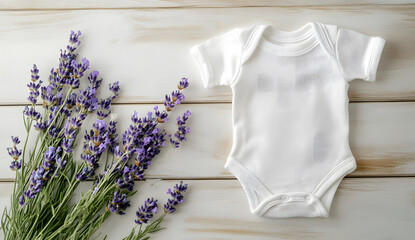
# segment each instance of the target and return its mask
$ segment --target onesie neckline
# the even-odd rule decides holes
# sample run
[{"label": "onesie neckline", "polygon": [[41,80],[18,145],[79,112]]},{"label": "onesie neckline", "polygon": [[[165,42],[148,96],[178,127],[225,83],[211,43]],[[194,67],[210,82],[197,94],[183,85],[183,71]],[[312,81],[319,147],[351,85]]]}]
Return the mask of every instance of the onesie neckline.
[{"label": "onesie neckline", "polygon": [[312,50],[319,44],[315,24],[311,22],[309,22],[297,29],[292,31],[286,31],[280,30],[275,27],[271,25],[260,25],[261,31],[262,33],[259,39],[258,46],[263,49],[268,50],[277,55],[284,56],[297,56],[302,55]]}]

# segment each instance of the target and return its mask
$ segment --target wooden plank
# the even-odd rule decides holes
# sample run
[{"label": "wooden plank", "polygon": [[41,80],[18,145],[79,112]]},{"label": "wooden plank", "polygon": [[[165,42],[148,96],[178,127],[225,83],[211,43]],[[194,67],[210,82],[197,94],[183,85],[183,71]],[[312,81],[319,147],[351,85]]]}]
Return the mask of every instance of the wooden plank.
[{"label": "wooden plank", "polygon": [[350,84],[350,100],[355,101],[376,101],[415,100],[415,81],[412,81],[415,68],[415,5],[403,6],[346,6],[294,7],[290,8],[270,7],[211,9],[156,9],[110,10],[56,11],[4,11],[0,13],[0,53],[0,71],[2,75],[2,87],[0,91],[0,105],[22,104],[26,102],[25,85],[30,76],[29,71],[33,63],[37,63],[40,70],[42,79],[46,80],[50,67],[55,67],[59,48],[65,47],[69,31],[80,29],[85,33],[82,39],[84,45],[81,49],[81,55],[90,59],[92,68],[100,71],[107,82],[119,80],[123,88],[119,103],[144,103],[160,101],[165,92],[169,91],[182,76],[189,76],[192,85],[188,92],[188,102],[231,102],[231,90],[225,86],[207,90],[203,88],[200,75],[189,52],[191,46],[236,27],[246,26],[258,23],[269,23],[286,30],[297,28],[309,20],[335,24],[371,35],[379,35],[387,40],[377,76],[377,82],[373,83],[356,80]]},{"label": "wooden plank", "polygon": [[[358,162],[358,169],[350,176],[415,176],[415,126],[414,122],[415,116],[415,103],[351,103],[350,108],[350,142],[352,151]],[[169,146],[154,161],[146,176],[150,178],[174,179],[181,178],[197,179],[214,178],[233,178],[233,176],[223,168],[232,145],[231,104],[188,104],[177,107],[171,118],[188,109],[193,112],[189,124],[191,131],[187,141],[181,149],[174,149]],[[3,149],[10,145],[10,140],[9,136],[14,135],[24,136],[24,130],[20,123],[21,119],[21,107],[0,107],[0,116],[8,116],[1,119],[0,131],[3,136],[0,140],[0,145]],[[115,105],[112,112],[118,115],[119,125],[119,133],[128,126],[131,113],[135,110],[144,115],[147,110],[151,109],[153,105]],[[7,180],[14,176],[8,169],[10,158],[5,150],[0,152],[0,179]],[[167,129],[172,132],[175,125],[171,121]],[[93,117],[85,124],[91,126]],[[80,149],[76,149],[75,156],[79,156]]]},{"label": "wooden plank", "polygon": [[[189,185],[189,190],[185,196],[185,203],[179,207],[175,213],[166,217],[163,225],[166,229],[153,235],[153,239],[220,239],[227,240],[242,239],[256,239],[260,240],[271,239],[336,239],[340,240],[359,239],[371,240],[386,239],[395,239],[406,240],[413,239],[415,232],[414,226],[415,222],[415,178],[383,178],[369,179],[349,178],[342,181],[334,200],[329,218],[303,218],[281,219],[259,218],[250,214],[248,204],[244,193],[237,180],[212,180],[206,181],[200,180],[186,181]],[[101,229],[108,234],[108,240],[119,239],[127,234],[134,226],[135,210],[149,196],[157,198],[161,205],[167,198],[166,190],[174,185],[178,181],[170,181],[150,180],[137,186],[139,192],[131,198],[132,206],[125,216],[111,216]],[[9,196],[12,190],[12,183],[1,183],[0,188],[0,207],[2,208],[9,203]],[[83,185],[85,191],[87,186]]]},{"label": "wooden plank", "polygon": [[139,1],[129,0],[123,0],[117,1],[107,0],[81,1],[83,0],[63,1],[18,0],[20,1],[7,0],[0,3],[0,10],[7,10],[58,9],[111,9],[134,8],[177,8],[190,7],[194,8],[205,7],[212,7],[216,8],[229,7],[246,7],[259,6],[263,7],[282,6],[308,6],[331,5],[378,5],[383,4],[387,5],[404,4],[411,4],[415,3],[413,0],[401,0],[397,1],[387,0],[348,0],[322,0],[314,1],[302,0],[298,1],[280,0],[261,0],[257,1],[241,0],[236,1],[222,0],[184,0],[180,1],[164,0],[143,0]]}]

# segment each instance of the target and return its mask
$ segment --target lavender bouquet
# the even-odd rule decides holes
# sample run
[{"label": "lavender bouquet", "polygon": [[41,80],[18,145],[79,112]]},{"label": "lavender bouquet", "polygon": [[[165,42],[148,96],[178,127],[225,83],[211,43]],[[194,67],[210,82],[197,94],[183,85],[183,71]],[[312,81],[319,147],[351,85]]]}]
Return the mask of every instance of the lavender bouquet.
[{"label": "lavender bouquet", "polygon": [[[165,145],[166,139],[174,148],[178,148],[185,139],[189,129],[186,124],[191,114],[188,110],[176,119],[177,131],[173,134],[168,134],[161,126],[168,121],[169,112],[186,98],[181,91],[189,86],[187,78],[180,79],[177,90],[164,97],[164,110],[160,110],[157,106],[145,116],[139,117],[137,111],[132,114],[131,123],[120,137],[117,132],[117,122],[110,119],[112,101],[116,99],[120,92],[119,82],[109,84],[110,95],[105,98],[98,98],[98,92],[103,80],[99,76],[98,71],[89,71],[90,65],[88,60],[84,58],[78,61],[77,49],[80,45],[80,31],[70,33],[69,44],[65,50],[61,50],[57,69],[52,69],[46,86],[39,78],[39,71],[35,64],[31,72],[31,80],[28,85],[30,105],[23,110],[24,125],[27,133],[22,150],[18,147],[21,141],[18,137],[12,137],[12,147],[7,149],[12,160],[9,168],[16,173],[10,208],[5,209],[2,216],[1,223],[5,239],[40,239],[44,240],[61,239],[91,239],[105,220],[112,214],[123,215],[130,204],[128,198],[136,193],[134,189],[135,181],[144,180],[144,174],[151,164],[153,159],[159,154]],[[150,234],[162,229],[161,223],[166,214],[173,213],[177,205],[183,202],[183,194],[187,189],[187,185],[181,182],[167,192],[171,197],[164,205],[164,213],[150,224],[150,220],[158,211],[157,200],[149,197],[137,211],[136,226],[125,239],[148,239]],[[97,118],[91,129],[85,132],[81,146],[80,162],[73,152],[78,144],[77,139],[86,118],[93,114]],[[92,185],[91,189],[81,195],[79,201],[74,201],[73,197],[78,186],[82,181],[89,181]],[[34,146],[29,147],[28,142],[30,134],[35,134]],[[89,84],[81,90],[81,83],[86,78]],[[101,158],[105,158],[105,164],[100,168]],[[37,105],[39,96],[42,100],[42,105]]]}]

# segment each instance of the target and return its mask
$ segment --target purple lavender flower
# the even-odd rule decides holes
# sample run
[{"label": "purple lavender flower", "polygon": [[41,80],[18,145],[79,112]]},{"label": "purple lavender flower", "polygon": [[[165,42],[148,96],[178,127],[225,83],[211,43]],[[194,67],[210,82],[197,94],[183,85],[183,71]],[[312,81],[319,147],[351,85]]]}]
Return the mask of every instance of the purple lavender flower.
[{"label": "purple lavender flower", "polygon": [[21,160],[18,160],[18,159],[22,153],[22,150],[18,150],[17,148],[17,144],[21,142],[20,141],[16,136],[15,139],[12,135],[13,147],[11,148],[7,148],[8,152],[8,153],[13,159],[11,162],[10,166],[9,166],[12,171],[16,171],[20,169],[22,165],[22,164]]},{"label": "purple lavender flower", "polygon": [[31,71],[31,82],[26,86],[28,87],[30,91],[28,99],[32,104],[36,104],[37,102],[37,98],[39,95],[40,94],[39,89],[41,87],[42,81],[39,81],[39,83],[35,83],[38,81],[39,77],[38,72],[39,74],[39,70],[38,70],[36,65],[33,65],[33,69]]},{"label": "purple lavender flower", "polygon": [[33,66],[33,69],[31,71],[31,81],[34,82],[36,82],[39,78],[39,74],[38,76],[39,71],[35,63]]},{"label": "purple lavender flower", "polygon": [[21,161],[15,160],[14,159],[11,163],[11,165],[9,166],[12,171],[16,171],[20,169],[21,167],[21,163],[22,165]]},{"label": "purple lavender flower", "polygon": [[74,139],[76,136],[81,126],[83,121],[86,117],[86,114],[79,113],[76,117],[69,118],[66,123],[64,129],[63,133],[65,138],[68,139]]},{"label": "purple lavender flower", "polygon": [[71,52],[75,51],[78,46],[79,48],[80,43],[79,38],[81,35],[81,31],[79,31],[76,33],[73,31],[72,30],[70,35],[69,42],[70,43],[67,47],[67,50]]},{"label": "purple lavender flower", "polygon": [[169,134],[168,137],[169,137],[169,141],[174,148],[178,148],[180,145],[180,141],[178,141],[174,140],[171,134]]},{"label": "purple lavender flower", "polygon": [[66,108],[69,109],[73,108],[76,104],[77,93],[76,95],[76,93],[72,93],[68,98],[66,102]]},{"label": "purple lavender flower", "polygon": [[89,177],[94,173],[94,169],[92,167],[92,169],[88,167],[84,167],[81,171],[81,172],[76,174],[76,179],[79,181],[84,181],[88,179],[88,177]]},{"label": "purple lavender flower", "polygon": [[49,116],[48,114],[47,125],[50,126],[50,123],[51,125],[58,112],[59,108],[58,106],[50,106],[49,108],[50,112]]},{"label": "purple lavender flower", "polygon": [[[71,121],[69,118],[64,128],[64,132],[63,132],[66,139],[71,139],[75,138],[77,131],[78,127],[74,127],[71,123]],[[72,119],[76,119],[74,116]]]},{"label": "purple lavender flower", "polygon": [[96,97],[96,89],[94,88],[89,87],[79,92],[79,94],[76,100],[76,104],[79,109],[78,111],[82,112],[83,113],[87,113],[92,112],[96,109],[98,105],[98,101]]},{"label": "purple lavender flower", "polygon": [[178,90],[172,92],[171,95],[165,95],[164,105],[167,111],[171,111],[175,106],[179,104],[184,100],[185,100],[185,96],[182,94],[180,90],[182,90],[188,87],[189,85],[188,79],[186,78],[182,78],[178,86]]},{"label": "purple lavender flower", "polygon": [[35,130],[41,131],[47,129],[48,127],[48,125],[44,122],[36,122],[34,125]]},{"label": "purple lavender flower", "polygon": [[[134,164],[131,167],[130,173],[132,177],[136,180],[143,180],[144,178],[144,172],[146,168],[147,170],[148,164],[144,165],[138,164],[140,165]],[[136,163],[138,163],[137,160]]]},{"label": "purple lavender flower", "polygon": [[173,109],[175,105],[173,101],[172,101],[170,96],[169,95],[165,95],[164,105],[167,111],[171,111],[172,107]]},{"label": "purple lavender flower", "polygon": [[181,181],[180,184],[176,184],[173,188],[175,189],[171,190],[170,187],[167,192],[167,194],[170,194],[172,198],[168,199],[167,203],[165,204],[164,205],[164,211],[167,213],[174,213],[172,212],[176,211],[176,206],[179,204],[184,202],[184,196],[181,194],[187,191],[187,184],[183,184],[183,181]]},{"label": "purple lavender flower", "polygon": [[[41,131],[51,127],[48,133],[51,136],[56,137],[58,136],[60,132],[60,128],[58,128],[55,126],[50,126],[50,125],[53,121],[53,120],[56,116],[57,113],[59,109],[59,106],[49,106],[49,111],[50,109],[51,114],[49,114],[47,119],[44,121],[42,121],[39,119],[34,126],[35,129],[39,131]],[[66,114],[62,115],[67,117],[67,115]]]},{"label": "purple lavender flower", "polygon": [[113,99],[117,97],[119,94],[120,87],[119,86],[119,81],[115,82],[114,83],[109,85],[109,89],[112,93],[113,94],[111,98]]},{"label": "purple lavender flower", "polygon": [[18,137],[13,137],[12,135],[11,139],[12,138],[13,145],[12,148],[7,148],[8,154],[14,159],[12,160],[17,160],[21,155],[22,154],[22,150],[17,149],[17,145],[21,142],[20,141]]},{"label": "purple lavender flower", "polygon": [[50,76],[51,81],[51,85],[55,88],[62,88],[63,85],[70,85],[70,83],[68,83],[68,79],[71,77],[70,74],[72,72],[73,68],[71,65],[71,60],[73,60],[74,56],[68,55],[66,55],[66,50],[65,52],[61,52],[61,56],[59,66],[57,70],[57,74],[53,73]]},{"label": "purple lavender flower", "polygon": [[79,79],[83,77],[86,70],[89,69],[89,62],[86,58],[82,58],[81,61],[81,63],[79,63],[75,60],[76,59],[72,60],[71,65],[73,69],[73,75],[71,76],[73,80],[72,82],[72,86],[75,82],[75,80],[78,80],[77,84],[75,88],[79,87]]},{"label": "purple lavender flower", "polygon": [[[54,170],[55,164],[57,161],[61,161],[60,152],[61,152],[61,148],[59,147],[56,148],[51,146],[45,153],[44,155],[44,159],[41,166],[47,171]],[[42,178],[46,180],[50,178],[46,175]]]},{"label": "purple lavender flower", "polygon": [[165,111],[162,112],[158,111],[158,106],[156,106],[154,107],[155,113],[156,118],[157,116],[157,120],[159,123],[163,123],[168,121],[168,117],[167,119],[168,113]]},{"label": "purple lavender flower", "polygon": [[97,113],[98,117],[98,119],[102,119],[101,120],[105,118],[111,113],[110,109],[111,103],[111,98],[106,98],[108,99],[101,99],[100,105],[100,109]]},{"label": "purple lavender flower", "polygon": [[159,153],[159,148],[164,146],[164,137],[165,133],[156,127],[158,123],[155,117],[152,116],[152,113],[148,113],[147,117],[139,118],[137,112],[134,113],[131,118],[133,123],[129,127],[123,134],[122,141],[124,149],[129,156],[134,152],[148,159],[152,159],[156,155]]},{"label": "purple lavender flower", "polygon": [[148,198],[144,203],[138,210],[136,213],[137,218],[135,221],[138,225],[145,224],[156,214],[158,209],[157,202],[159,200],[156,200],[152,198]]},{"label": "purple lavender flower", "polygon": [[190,128],[185,126],[186,122],[191,114],[191,112],[190,111],[186,111],[183,115],[182,117],[178,116],[176,121],[177,121],[178,130],[177,131],[174,135],[174,140],[173,137],[171,134],[168,135],[170,140],[170,142],[173,146],[173,147],[177,148],[179,147],[181,142],[184,141],[186,141],[186,134],[190,132]]},{"label": "purple lavender flower", "polygon": [[97,120],[93,125],[93,129],[86,133],[84,137],[85,141],[83,148],[83,152],[80,157],[86,162],[91,169],[83,169],[79,176],[79,179],[89,178],[99,166],[99,160],[102,154],[107,148],[107,147],[110,142],[108,135],[107,126],[104,120]]},{"label": "purple lavender flower", "polygon": [[101,84],[103,79],[98,79],[99,72],[97,71],[92,71],[88,77],[89,83],[90,81],[91,86],[93,89],[97,89],[99,88]]},{"label": "purple lavender flower", "polygon": [[49,127],[48,135],[53,138],[57,138],[58,137],[60,132],[61,132],[61,128],[56,126],[57,125],[53,125]]},{"label": "purple lavender flower", "polygon": [[55,88],[53,85],[49,85],[49,86],[46,87],[46,86],[41,87],[41,91],[40,95],[43,101],[43,106],[46,108],[50,106],[59,105],[61,104],[63,96],[59,89]]},{"label": "purple lavender flower", "polygon": [[126,194],[122,194],[117,191],[113,193],[115,194],[114,195],[113,198],[108,205],[106,209],[106,210],[119,215],[123,215],[126,213],[122,212],[126,210],[126,208],[130,207],[130,202],[131,201],[127,200],[127,196]]},{"label": "purple lavender flower", "polygon": [[67,163],[67,160],[66,160],[62,158],[58,158],[56,161],[56,166],[57,164],[54,176],[56,177],[56,175],[57,177],[60,171],[61,170],[65,168]]},{"label": "purple lavender flower", "polygon": [[31,175],[30,178],[30,182],[31,182],[28,190],[24,192],[24,196],[30,199],[35,197],[38,192],[40,192],[41,188],[43,184],[44,180],[42,180],[42,176],[45,170],[42,168],[37,169],[39,170],[33,170]]},{"label": "purple lavender flower", "polygon": [[69,139],[64,138],[62,141],[62,146],[63,150],[67,153],[71,153],[73,150],[73,145],[74,139],[69,138]]},{"label": "purple lavender flower", "polygon": [[22,206],[25,204],[24,198],[25,197],[21,196],[19,198],[19,205]]},{"label": "purple lavender flower", "polygon": [[147,169],[148,165],[150,165],[151,161],[154,157],[160,153],[162,147],[164,147],[165,143],[164,144],[165,138],[165,131],[158,128],[154,128],[154,129],[146,135],[148,136],[138,140],[137,139],[138,144],[136,145],[137,147],[135,151],[137,154],[136,161],[136,165],[144,169]]},{"label": "purple lavender flower", "polygon": [[60,147],[57,148],[50,146],[44,155],[44,158],[41,164],[37,169],[32,171],[30,178],[30,182],[28,190],[24,191],[24,196],[29,199],[33,198],[39,193],[45,182],[51,178],[56,169],[55,163],[58,162],[62,166],[60,155],[61,151]]},{"label": "purple lavender flower", "polygon": [[[75,89],[79,88],[80,84],[80,79],[73,75],[73,76],[69,77],[71,78],[66,79],[65,84],[67,86],[73,88],[71,89]],[[74,59],[73,61],[75,61]]]},{"label": "purple lavender flower", "polygon": [[123,163],[127,161],[128,160],[128,156],[122,151],[121,150],[119,146],[115,146],[114,149],[114,157],[116,161],[116,163]]},{"label": "purple lavender flower", "polygon": [[188,78],[184,78],[184,76],[179,83],[178,88],[180,90],[182,90],[188,87],[189,85]]},{"label": "purple lavender flower", "polygon": [[105,110],[109,110],[111,105],[111,99],[109,98],[105,99],[102,99],[100,104],[101,108]]},{"label": "purple lavender flower", "polygon": [[164,105],[167,111],[171,111],[174,107],[182,102],[185,98],[185,97],[181,92],[177,90],[178,91],[173,91],[171,95],[170,96],[168,95],[165,96]]},{"label": "purple lavender flower", "polygon": [[131,117],[131,120],[134,125],[138,125],[142,123],[142,121],[140,117],[139,119],[138,112],[134,111],[134,112]]},{"label": "purple lavender flower", "polygon": [[[35,95],[36,93],[36,98],[39,94],[39,91],[38,90],[40,89],[42,81],[39,81],[39,83],[34,82],[29,82],[29,84],[27,84],[27,86],[31,92],[36,92]],[[36,66],[35,64],[34,66]],[[33,81],[33,79],[31,80]],[[33,78],[33,75],[32,76]]]},{"label": "purple lavender flower", "polygon": [[185,99],[184,93],[183,95],[179,90],[175,90],[177,91],[173,91],[171,95],[172,99],[172,100],[174,103],[174,105],[180,104],[182,100],[183,102]]},{"label": "purple lavender flower", "polygon": [[116,128],[117,122],[115,121],[111,121],[109,122],[108,133],[109,142],[108,144],[109,152],[113,154],[115,153],[114,148],[116,146],[117,146],[118,135],[117,132],[117,126]]},{"label": "purple lavender flower", "polygon": [[23,112],[25,116],[26,115],[29,118],[35,121],[39,120],[41,118],[41,114],[35,110],[35,108],[33,106],[31,107],[26,106]]},{"label": "purple lavender flower", "polygon": [[11,136],[13,144],[13,146],[17,146],[20,142],[20,139],[17,137]]},{"label": "purple lavender flower", "polygon": [[133,191],[134,185],[134,179],[132,175],[130,173],[131,169],[126,166],[125,166],[121,177],[116,179],[115,181],[116,187],[122,189],[126,189],[129,191]]},{"label": "purple lavender flower", "polygon": [[63,108],[59,111],[59,115],[63,116],[65,118],[69,117],[71,114],[73,112],[65,108]]}]

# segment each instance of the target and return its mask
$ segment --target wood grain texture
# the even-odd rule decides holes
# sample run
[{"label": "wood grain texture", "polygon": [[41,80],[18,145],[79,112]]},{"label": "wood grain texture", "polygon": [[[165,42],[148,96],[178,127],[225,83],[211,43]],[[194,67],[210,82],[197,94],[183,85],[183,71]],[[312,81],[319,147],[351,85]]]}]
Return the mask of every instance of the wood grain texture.
[{"label": "wood grain texture", "polygon": [[378,35],[387,39],[377,75],[377,82],[369,83],[359,80],[351,82],[349,98],[353,101],[382,101],[415,100],[415,81],[413,81],[415,60],[415,5],[390,5],[386,6],[330,6],[308,7],[266,7],[214,9],[210,8],[110,10],[54,11],[0,11],[0,56],[2,79],[2,87],[0,91],[0,105],[22,104],[26,102],[25,85],[30,76],[29,71],[33,63],[38,63],[42,80],[46,80],[51,67],[56,67],[58,49],[65,47],[70,29],[83,31],[81,55],[90,59],[93,69],[99,70],[104,78],[109,82],[120,80],[123,88],[119,103],[144,103],[160,101],[160,97],[172,87],[181,77],[186,76],[190,78],[192,86],[189,90],[188,101],[195,102],[231,102],[231,90],[225,86],[207,90],[203,88],[198,70],[189,52],[191,46],[236,27],[246,26],[258,23],[268,23],[285,30],[296,29],[308,21],[316,21],[333,24],[359,31],[369,35]]},{"label": "wood grain texture", "polygon": [[378,5],[383,4],[387,5],[402,4],[410,4],[415,3],[414,0],[360,0],[317,0],[313,1],[307,0],[292,1],[286,0],[258,0],[254,1],[244,0],[171,0],[122,0],[118,1],[106,0],[96,0],[90,1],[74,0],[70,1],[34,0],[21,0],[17,1],[9,0],[5,0],[0,3],[0,9],[5,10],[21,10],[44,9],[109,9],[132,8],[177,8],[190,7],[194,8],[205,7],[215,8],[222,7],[245,7],[260,6],[264,7],[281,6],[301,6],[336,5]]},{"label": "wood grain texture", "polygon": [[[352,151],[357,160],[358,168],[351,176],[415,176],[415,126],[414,122],[415,116],[415,103],[351,103],[350,108],[350,142]],[[191,131],[187,141],[181,149],[174,149],[169,146],[154,161],[146,176],[150,178],[176,179],[185,178],[193,179],[216,178],[234,178],[231,174],[223,168],[232,145],[231,104],[185,104],[176,108],[170,119],[174,119],[178,114],[188,109],[193,112],[189,124]],[[1,121],[0,130],[2,134],[0,146],[7,147],[11,142],[9,136],[14,135],[25,136],[23,126],[17,124],[21,119],[21,107],[14,106],[12,107],[0,107],[0,116],[9,116]],[[112,110],[117,116],[119,123],[119,133],[128,126],[131,113],[135,110],[143,115],[154,105],[115,105]],[[8,168],[10,158],[5,150],[0,152],[0,179],[7,180],[13,178],[13,174]],[[175,126],[173,121],[166,125],[168,131],[173,131]],[[91,127],[93,118],[92,116],[85,126]],[[80,145],[74,155],[79,157]]]},{"label": "wood grain texture", "polygon": [[[214,180],[206,181],[200,180],[186,181],[189,185],[189,190],[185,196],[185,203],[172,215],[167,216],[163,225],[166,229],[153,235],[152,239],[178,239],[233,240],[237,239],[276,240],[310,239],[329,240],[335,239],[339,240],[362,239],[368,240],[391,239],[408,240],[413,239],[415,232],[415,178],[385,178],[369,179],[349,178],[342,181],[334,200],[329,218],[311,218],[273,219],[256,217],[250,214],[247,200],[239,183],[235,180],[228,180],[218,181]],[[117,240],[126,235],[134,226],[135,210],[149,196],[157,198],[161,204],[167,199],[166,190],[174,185],[177,181],[151,180],[137,184],[138,193],[130,199],[132,203],[125,216],[111,216],[101,229],[104,233],[108,234],[108,240]],[[8,204],[12,187],[12,183],[0,183],[0,209]],[[85,191],[90,187],[84,183],[79,191]]]}]

